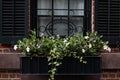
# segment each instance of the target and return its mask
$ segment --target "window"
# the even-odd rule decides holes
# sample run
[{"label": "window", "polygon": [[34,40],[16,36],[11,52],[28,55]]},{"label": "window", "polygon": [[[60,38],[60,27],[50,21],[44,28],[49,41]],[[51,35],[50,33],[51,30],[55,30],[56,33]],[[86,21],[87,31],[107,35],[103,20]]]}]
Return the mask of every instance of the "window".
[{"label": "window", "polygon": [[22,38],[28,35],[28,11],[28,1],[30,1],[30,28],[33,29],[37,27],[38,36],[40,32],[44,32],[47,35],[53,35],[60,34],[60,36],[70,36],[77,32],[84,34],[89,28],[90,30],[91,22],[91,0],[0,0],[0,39],[0,43],[5,43],[14,44],[17,40]]},{"label": "window", "polygon": [[28,24],[27,19],[27,15],[28,17],[27,10],[27,6],[28,8],[27,4],[27,0],[0,0],[0,43],[7,43],[12,44],[10,43],[14,44],[18,39],[22,39],[21,38],[26,36],[28,27],[27,26],[27,22]]},{"label": "window", "polygon": [[[46,35],[55,35],[59,34],[62,37],[68,36],[72,36],[73,34],[77,32],[80,33],[84,34],[85,30],[86,32],[90,26],[91,10],[91,0],[37,0],[36,3],[37,1],[36,6],[37,4],[36,9],[37,10],[36,13],[38,15],[33,17],[31,17],[35,19],[35,17],[36,17],[37,21],[36,19],[37,25],[36,25],[37,27],[37,35],[39,36],[41,32],[45,34]],[[34,22],[31,23],[35,24],[35,20]],[[35,4],[34,5],[35,7]]]},{"label": "window", "polygon": [[95,15],[96,13],[95,18],[95,23],[96,29],[99,33],[99,34],[103,35],[103,39],[110,42],[111,45],[120,45],[120,0],[96,0],[95,5],[96,3],[95,7],[96,11],[95,9]]}]

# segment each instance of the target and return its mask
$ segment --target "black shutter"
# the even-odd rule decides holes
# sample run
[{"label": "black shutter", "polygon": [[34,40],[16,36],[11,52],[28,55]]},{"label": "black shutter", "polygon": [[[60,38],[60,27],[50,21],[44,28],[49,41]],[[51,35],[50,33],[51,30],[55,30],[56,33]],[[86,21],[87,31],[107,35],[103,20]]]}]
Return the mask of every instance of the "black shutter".
[{"label": "black shutter", "polygon": [[95,23],[96,29],[99,33],[99,34],[103,35],[103,39],[110,42],[110,44],[117,44],[119,43],[120,45],[120,0],[96,0],[95,3],[95,14],[96,12],[95,19]]},{"label": "black shutter", "polygon": [[27,11],[28,13],[27,9],[28,11],[27,6],[28,8],[27,1],[28,0],[0,0],[0,17],[1,15],[0,20],[0,43],[8,43],[12,44],[10,43],[14,44],[17,40],[22,38],[26,36],[28,31],[28,26],[27,26],[28,24],[27,19],[28,21],[27,17],[28,17]]}]

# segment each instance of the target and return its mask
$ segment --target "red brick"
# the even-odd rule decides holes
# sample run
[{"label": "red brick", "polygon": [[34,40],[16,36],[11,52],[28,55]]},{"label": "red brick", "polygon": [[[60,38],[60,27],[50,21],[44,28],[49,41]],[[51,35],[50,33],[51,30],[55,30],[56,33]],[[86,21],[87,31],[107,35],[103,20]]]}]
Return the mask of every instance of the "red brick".
[{"label": "red brick", "polygon": [[2,50],[0,48],[0,53],[2,53]]},{"label": "red brick", "polygon": [[111,73],[110,75],[109,73],[109,78],[115,78],[116,74],[115,73]]},{"label": "red brick", "polygon": [[8,78],[8,73],[2,73],[1,76],[1,78]]},{"label": "red brick", "polygon": [[2,51],[5,53],[6,53],[10,52],[10,48],[6,48]]},{"label": "red brick", "polygon": [[21,77],[20,73],[16,73],[16,78],[20,78]]},{"label": "red brick", "polygon": [[102,76],[102,78],[108,78],[108,74],[107,73],[103,73]]},{"label": "red brick", "polygon": [[120,78],[120,72],[118,75],[117,73],[117,78]]},{"label": "red brick", "polygon": [[10,73],[9,76],[11,78],[16,78],[16,73]]},{"label": "red brick", "polygon": [[1,77],[1,72],[0,74],[0,79]]}]

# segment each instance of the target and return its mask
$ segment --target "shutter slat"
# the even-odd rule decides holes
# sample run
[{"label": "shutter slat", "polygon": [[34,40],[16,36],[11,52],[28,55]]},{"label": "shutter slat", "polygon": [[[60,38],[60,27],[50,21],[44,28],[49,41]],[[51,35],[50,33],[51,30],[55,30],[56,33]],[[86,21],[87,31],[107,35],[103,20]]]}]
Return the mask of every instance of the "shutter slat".
[{"label": "shutter slat", "polygon": [[[25,33],[24,30],[25,25],[24,27],[25,23],[25,7],[24,9],[25,5],[24,0],[20,1],[22,0],[18,0],[16,1],[16,5],[15,10],[16,8],[15,15],[15,31],[16,35],[22,34],[21,35]],[[22,9],[22,13],[21,11]]]},{"label": "shutter slat", "polygon": [[[13,19],[14,19],[14,2],[12,0],[8,1],[8,0],[5,0],[5,1],[3,0],[3,3],[2,3],[3,5],[2,5],[2,10],[6,10],[6,11],[4,11],[2,12],[2,19],[3,19],[2,24],[3,27],[2,27],[2,34],[3,36],[8,36],[10,35],[13,34],[13,27],[14,26],[13,24],[14,22]],[[7,11],[7,10],[9,10]],[[7,23],[8,22],[8,23]]]}]

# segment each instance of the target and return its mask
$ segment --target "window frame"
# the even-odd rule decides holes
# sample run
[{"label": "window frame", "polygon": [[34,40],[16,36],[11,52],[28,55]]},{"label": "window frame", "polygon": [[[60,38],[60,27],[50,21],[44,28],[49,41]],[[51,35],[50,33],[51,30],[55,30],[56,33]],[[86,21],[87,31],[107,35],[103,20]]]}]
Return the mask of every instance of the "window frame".
[{"label": "window frame", "polygon": [[[87,31],[91,31],[91,3],[92,3],[92,0],[85,0],[85,2],[84,2],[83,35],[85,35],[85,34]],[[37,26],[37,15],[36,14],[37,14],[37,3],[35,3],[35,2],[37,2],[37,0],[34,1],[34,4],[33,1],[31,1],[31,7],[33,8],[31,9],[32,17],[31,17],[31,24],[32,26],[31,27],[33,29],[33,28],[36,28],[36,32],[38,30],[37,27],[34,27]],[[69,12],[68,15],[69,15]],[[34,13],[33,12],[34,11]],[[68,20],[69,21],[69,20]],[[35,23],[36,23],[36,24]],[[34,24],[35,24],[35,25]],[[69,25],[69,24],[68,25]],[[34,26],[33,26],[34,25]],[[38,36],[37,37],[38,37]]]}]

